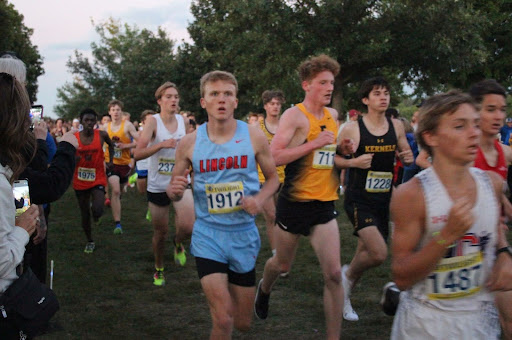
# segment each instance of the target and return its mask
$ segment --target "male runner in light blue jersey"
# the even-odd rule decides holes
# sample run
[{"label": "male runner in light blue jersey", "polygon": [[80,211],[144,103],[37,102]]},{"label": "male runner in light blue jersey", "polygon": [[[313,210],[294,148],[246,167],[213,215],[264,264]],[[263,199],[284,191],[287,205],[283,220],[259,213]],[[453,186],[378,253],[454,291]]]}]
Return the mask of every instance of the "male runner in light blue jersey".
[{"label": "male runner in light blue jersey", "polygon": [[[203,290],[207,298],[213,323],[210,338],[215,339],[231,338],[233,327],[245,332],[249,329],[252,319],[252,307],[255,295],[255,263],[260,247],[259,233],[253,218],[278,188],[278,177],[266,137],[258,126],[249,126],[245,123],[234,118],[234,111],[237,107],[237,82],[232,74],[221,71],[214,71],[204,75],[201,79],[201,106],[208,112],[208,122],[198,127],[196,131],[183,137],[176,151],[176,160],[171,182],[167,189],[168,196],[174,201],[180,200],[188,184],[189,167],[193,168],[193,187],[196,218],[192,235],[191,252],[196,258],[197,268]],[[265,182],[260,190],[256,163],[260,166],[265,176]]]}]

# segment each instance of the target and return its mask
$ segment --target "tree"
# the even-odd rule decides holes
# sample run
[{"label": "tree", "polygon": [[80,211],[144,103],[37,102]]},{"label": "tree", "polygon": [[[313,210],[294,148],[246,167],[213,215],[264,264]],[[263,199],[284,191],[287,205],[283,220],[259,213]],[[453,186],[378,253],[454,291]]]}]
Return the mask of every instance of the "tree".
[{"label": "tree", "polygon": [[139,30],[136,26],[123,25],[111,18],[107,21],[94,26],[100,38],[99,43],[91,43],[92,60],[84,56],[80,51],[75,51],[74,58],[70,57],[67,65],[71,73],[75,76],[72,83],[68,83],[58,89],[57,96],[60,102],[55,109],[59,116],[69,119],[76,117],[83,108],[90,107],[101,113],[106,112],[108,102],[114,98],[121,100],[124,104],[124,110],[132,114],[133,119],[138,119],[142,111],[146,109],[157,109],[157,104],[154,95],[155,91],[162,83],[175,77],[174,41],[168,38],[166,32],[160,28],[154,33],[146,29]]},{"label": "tree", "polygon": [[[491,5],[477,7],[478,1],[433,0],[426,3],[407,0],[370,0],[366,1],[312,0],[195,0],[191,7],[195,20],[189,25],[189,33],[195,44],[183,50],[189,58],[203,62],[196,72],[220,68],[233,72],[240,82],[239,107],[246,110],[258,108],[261,91],[270,88],[280,88],[286,92],[290,104],[302,100],[302,94],[295,70],[301,61],[309,56],[324,53],[336,59],[341,64],[341,74],[336,78],[333,106],[339,110],[350,107],[357,107],[360,102],[356,94],[361,82],[370,76],[385,75],[397,91],[393,100],[396,105],[402,98],[401,88],[404,82],[416,89],[417,94],[430,94],[438,90],[458,84],[466,84],[471,80],[470,73],[479,65],[492,63],[492,53],[486,42],[486,30],[490,30],[485,17]],[[493,11],[496,18],[501,18],[501,24],[492,26],[504,32],[512,26],[504,24],[510,21],[510,9],[505,15],[503,3],[500,8]],[[510,48],[502,37],[494,43],[501,48]]]},{"label": "tree", "polygon": [[43,62],[41,55],[39,54],[37,46],[33,45],[30,39],[33,33],[33,29],[27,28],[23,22],[24,18],[7,0],[0,0],[0,51],[10,51],[15,52],[18,57],[25,63],[27,70],[27,83],[26,85],[31,101],[35,102],[37,98],[38,83],[36,78],[45,73],[42,66]]}]

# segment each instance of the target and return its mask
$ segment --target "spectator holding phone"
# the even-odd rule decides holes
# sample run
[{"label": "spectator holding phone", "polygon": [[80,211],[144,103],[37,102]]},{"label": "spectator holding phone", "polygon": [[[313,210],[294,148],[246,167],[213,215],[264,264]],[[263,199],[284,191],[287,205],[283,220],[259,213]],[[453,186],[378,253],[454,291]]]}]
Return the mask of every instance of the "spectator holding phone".
[{"label": "spectator holding phone", "polygon": [[[47,226],[50,209],[49,204],[45,204],[45,210],[41,204],[53,202],[62,196],[69,186],[71,181],[75,165],[75,153],[78,143],[76,137],[70,132],[63,135],[50,164],[49,164],[47,141],[49,132],[45,122],[41,120],[33,124],[33,132],[29,135],[35,136],[37,144],[28,142],[25,154],[30,155],[27,159],[32,159],[18,177],[28,179],[32,202],[39,205],[39,221],[35,236],[30,241],[25,252],[24,267],[30,266],[32,270],[41,282],[46,283],[47,255]],[[24,62],[9,53],[0,56],[0,71],[13,76],[24,87],[26,80],[26,68]],[[35,148],[36,152],[35,157],[31,156]],[[27,116],[31,125],[30,118],[27,110]],[[26,140],[22,138],[17,143]],[[29,111],[31,106],[29,101]]]},{"label": "spectator holding phone", "polygon": [[[19,217],[15,219],[15,206],[12,185],[14,181],[30,161],[34,154],[36,142],[33,134],[29,132],[30,120],[29,115],[30,103],[28,95],[23,85],[11,75],[3,72],[0,75],[0,145],[3,145],[0,149],[0,295],[18,278],[16,268],[22,261],[26,246],[39,221],[39,213],[37,205],[33,205]],[[8,339],[15,338],[20,338],[20,333],[16,326],[8,323],[0,317],[0,334]]]}]

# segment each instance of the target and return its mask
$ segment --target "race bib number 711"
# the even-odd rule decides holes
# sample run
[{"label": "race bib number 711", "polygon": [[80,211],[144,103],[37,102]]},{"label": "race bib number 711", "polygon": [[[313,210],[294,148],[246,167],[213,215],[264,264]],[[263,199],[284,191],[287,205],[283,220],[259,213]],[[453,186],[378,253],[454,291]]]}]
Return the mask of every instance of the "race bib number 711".
[{"label": "race bib number 711", "polygon": [[332,169],[334,164],[334,158],[336,151],[336,144],[331,144],[315,150],[314,153],[313,162],[312,167],[316,169]]}]

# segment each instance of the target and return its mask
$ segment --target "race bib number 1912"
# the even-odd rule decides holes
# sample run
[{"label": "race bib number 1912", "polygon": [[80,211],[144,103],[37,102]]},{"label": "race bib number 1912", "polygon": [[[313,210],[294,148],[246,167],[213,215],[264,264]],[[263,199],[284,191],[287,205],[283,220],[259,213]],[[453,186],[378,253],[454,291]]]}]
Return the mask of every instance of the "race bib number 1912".
[{"label": "race bib number 1912", "polygon": [[243,184],[240,180],[236,182],[209,184],[205,184],[206,194],[207,198],[208,212],[212,214],[231,213],[242,209],[241,202],[243,195]]}]

